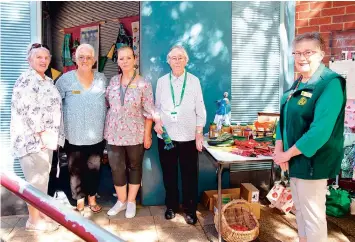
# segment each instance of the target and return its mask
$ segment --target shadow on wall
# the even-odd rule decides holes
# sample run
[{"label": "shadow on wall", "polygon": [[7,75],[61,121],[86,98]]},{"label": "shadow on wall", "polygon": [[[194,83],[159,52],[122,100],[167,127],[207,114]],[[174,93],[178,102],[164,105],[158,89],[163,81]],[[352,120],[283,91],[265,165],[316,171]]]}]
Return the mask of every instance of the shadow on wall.
[{"label": "shadow on wall", "polygon": [[[152,82],[154,91],[158,78],[168,73],[170,68],[166,61],[167,54],[172,46],[179,44],[185,47],[189,55],[190,60],[186,68],[190,72],[199,78],[203,92],[207,113],[207,124],[204,131],[208,131],[208,122],[213,120],[216,108],[215,101],[223,97],[223,92],[231,90],[231,2],[141,2],[141,50],[140,55],[142,75]],[[152,148],[146,152],[143,164],[142,199],[144,205],[151,205],[164,204],[164,188],[157,148],[157,140],[154,132]],[[200,160],[199,177],[199,192],[214,189],[216,185],[216,177],[215,170],[210,162]]]},{"label": "shadow on wall", "polygon": [[[166,56],[172,46],[179,44],[184,46],[189,54],[190,60],[187,66],[187,70],[195,75],[200,79],[207,108],[214,115],[215,106],[214,100],[220,99],[224,91],[230,91],[230,85],[231,43],[230,35],[231,25],[231,20],[230,3],[196,2],[144,2],[141,9],[142,33],[142,43],[145,47],[149,43],[149,48],[142,49],[143,52],[142,61],[149,61],[149,67],[150,68],[143,68],[143,75],[155,85],[158,78],[171,70],[166,62]],[[213,89],[213,94],[211,100],[207,97]],[[210,115],[207,120],[212,120]]]}]

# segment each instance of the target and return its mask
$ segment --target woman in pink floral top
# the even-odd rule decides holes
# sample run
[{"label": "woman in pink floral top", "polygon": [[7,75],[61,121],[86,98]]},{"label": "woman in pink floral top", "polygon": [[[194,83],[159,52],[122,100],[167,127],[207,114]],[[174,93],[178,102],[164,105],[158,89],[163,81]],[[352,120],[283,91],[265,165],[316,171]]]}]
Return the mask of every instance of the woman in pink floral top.
[{"label": "woman in pink floral top", "polygon": [[[123,74],[112,77],[106,91],[106,98],[109,105],[109,109],[106,118],[104,136],[108,144],[108,157],[110,166],[112,171],[113,181],[118,198],[117,203],[106,213],[111,216],[115,215],[122,210],[126,210],[126,217],[131,218],[135,216],[136,210],[136,196],[140,186],[142,174],[142,165],[144,150],[150,148],[152,140],[151,132],[152,126],[152,117],[154,108],[152,88],[151,83],[145,81],[143,77],[139,76],[134,68],[136,60],[133,51],[130,47],[126,46],[118,49],[118,64]],[[126,168],[128,171],[129,192],[127,197],[127,189]],[[128,161],[126,167],[126,160]]]}]

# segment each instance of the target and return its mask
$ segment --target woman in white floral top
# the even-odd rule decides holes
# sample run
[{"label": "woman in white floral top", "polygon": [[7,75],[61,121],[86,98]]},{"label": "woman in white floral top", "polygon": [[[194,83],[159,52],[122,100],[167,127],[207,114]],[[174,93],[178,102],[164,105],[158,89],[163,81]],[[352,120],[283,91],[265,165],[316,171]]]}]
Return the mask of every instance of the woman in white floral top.
[{"label": "woman in white floral top", "polygon": [[[131,218],[135,216],[136,210],[136,196],[140,186],[142,174],[142,164],[144,152],[144,148],[150,148],[152,140],[151,132],[152,124],[152,116],[154,108],[152,88],[151,84],[142,77],[137,74],[135,68],[135,57],[133,51],[130,47],[126,46],[118,49],[118,63],[119,67],[122,71],[121,75],[113,76],[106,91],[106,98],[109,105],[109,109],[106,118],[104,136],[108,144],[108,158],[111,169],[116,192],[118,196],[118,200],[114,207],[109,210],[107,214],[111,216],[115,215],[119,212],[126,209],[126,217]],[[126,169],[128,169],[129,177],[128,175],[129,191],[127,196],[127,189]],[[128,161],[126,166],[126,155]]]},{"label": "woman in white floral top", "polygon": [[[58,145],[63,146],[64,142],[64,132],[62,122],[62,104],[60,95],[54,85],[52,80],[44,74],[48,67],[51,57],[48,48],[36,43],[30,46],[28,53],[28,60],[31,67],[20,76],[14,85],[11,108],[11,140],[14,157],[19,159],[24,174],[27,181],[32,185],[44,193],[47,193],[50,169],[52,160],[53,150],[56,150]],[[47,231],[52,231],[57,229],[59,225],[45,220],[45,216],[32,206],[28,204],[29,216],[26,225],[26,230]]]}]

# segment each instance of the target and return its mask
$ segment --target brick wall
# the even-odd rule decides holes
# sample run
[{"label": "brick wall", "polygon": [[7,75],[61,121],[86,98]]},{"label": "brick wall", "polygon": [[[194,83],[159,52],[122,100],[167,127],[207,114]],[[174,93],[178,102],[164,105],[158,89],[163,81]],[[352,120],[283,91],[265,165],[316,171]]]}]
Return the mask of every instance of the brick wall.
[{"label": "brick wall", "polygon": [[341,50],[355,50],[355,1],[296,1],[296,34],[301,34],[307,32],[311,32],[316,31],[320,32],[325,40],[327,48],[324,63],[328,63],[332,55],[337,59],[341,59]]}]

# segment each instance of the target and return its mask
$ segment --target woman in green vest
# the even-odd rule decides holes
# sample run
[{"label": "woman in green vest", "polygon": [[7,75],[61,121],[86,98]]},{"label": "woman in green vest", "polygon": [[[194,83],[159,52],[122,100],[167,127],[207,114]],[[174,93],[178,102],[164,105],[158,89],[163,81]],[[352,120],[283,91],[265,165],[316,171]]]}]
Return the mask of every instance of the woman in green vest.
[{"label": "woman in green vest", "polygon": [[284,170],[289,171],[292,194],[295,207],[299,238],[300,242],[327,241],[326,203],[327,180],[339,174],[341,161],[343,157],[344,110],[346,101],[346,86],[345,79],[325,66],[322,62],[324,56],[325,45],[324,41],[318,32],[297,35],[293,42],[293,54],[295,61],[296,71],[300,73],[300,77],[295,81],[290,89],[285,92],[281,100],[280,122],[277,128],[277,135],[274,156],[274,161]]}]

